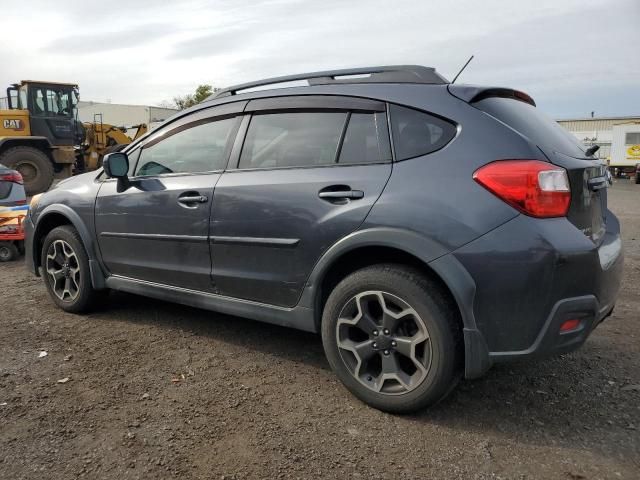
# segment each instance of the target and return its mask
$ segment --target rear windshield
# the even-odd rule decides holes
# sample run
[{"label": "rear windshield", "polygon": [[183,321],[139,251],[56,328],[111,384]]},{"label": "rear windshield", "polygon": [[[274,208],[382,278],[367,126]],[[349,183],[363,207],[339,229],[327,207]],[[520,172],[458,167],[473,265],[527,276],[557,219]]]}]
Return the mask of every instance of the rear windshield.
[{"label": "rear windshield", "polygon": [[505,98],[492,97],[473,103],[476,107],[491,115],[525,136],[538,146],[550,148],[557,152],[576,158],[585,158],[585,148],[579,140],[556,122],[548,117],[537,108],[522,101]]}]

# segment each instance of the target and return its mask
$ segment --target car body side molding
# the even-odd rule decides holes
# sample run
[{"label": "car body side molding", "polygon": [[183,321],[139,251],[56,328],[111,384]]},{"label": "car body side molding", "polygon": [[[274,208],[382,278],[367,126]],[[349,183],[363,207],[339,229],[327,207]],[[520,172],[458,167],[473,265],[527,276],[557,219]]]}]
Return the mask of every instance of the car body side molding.
[{"label": "car body side molding", "polygon": [[313,312],[306,308],[298,306],[291,308],[277,306],[183,288],[134,279],[116,275],[110,275],[106,281],[106,286],[109,288],[191,306],[229,315],[234,315],[277,325],[294,328],[309,332],[315,332],[315,327],[313,319]]}]

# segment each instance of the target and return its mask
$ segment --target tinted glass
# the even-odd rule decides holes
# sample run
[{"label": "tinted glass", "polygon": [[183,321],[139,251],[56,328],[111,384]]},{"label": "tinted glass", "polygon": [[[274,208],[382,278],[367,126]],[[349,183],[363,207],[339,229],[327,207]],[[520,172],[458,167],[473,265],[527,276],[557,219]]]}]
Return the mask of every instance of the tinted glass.
[{"label": "tinted glass", "polygon": [[7,181],[0,180],[0,199],[4,199],[8,197],[12,189],[12,183]]},{"label": "tinted glass", "polygon": [[33,115],[70,116],[72,112],[71,97],[71,90],[67,89],[49,89],[42,87],[32,87],[33,111]]},{"label": "tinted glass", "polygon": [[625,136],[625,144],[628,145],[633,145],[640,144],[640,132],[627,132]]},{"label": "tinted glass", "polygon": [[337,148],[347,114],[338,112],[297,112],[291,113],[264,114],[252,116],[240,159],[239,168],[263,168],[309,166],[331,164],[335,162]]},{"label": "tinted glass", "polygon": [[394,144],[397,159],[402,160],[431,153],[443,147],[455,136],[456,128],[453,124],[423,112],[408,108],[395,105],[391,105],[390,112]]},{"label": "tinted glass", "polygon": [[385,113],[353,113],[350,117],[347,129],[341,150],[339,160],[340,163],[372,163],[391,160],[391,153]]},{"label": "tinted glass", "polygon": [[550,148],[555,151],[574,157],[581,158],[585,157],[585,147],[579,140],[556,122],[547,116],[535,107],[522,101],[506,98],[488,98],[473,104],[477,107],[506,124],[526,137],[538,146]]},{"label": "tinted glass", "polygon": [[225,152],[236,118],[231,118],[202,124],[180,131],[168,137],[149,147],[143,147],[138,162],[136,170],[136,176],[144,176],[177,173],[194,173],[220,170],[226,167],[226,157]]}]

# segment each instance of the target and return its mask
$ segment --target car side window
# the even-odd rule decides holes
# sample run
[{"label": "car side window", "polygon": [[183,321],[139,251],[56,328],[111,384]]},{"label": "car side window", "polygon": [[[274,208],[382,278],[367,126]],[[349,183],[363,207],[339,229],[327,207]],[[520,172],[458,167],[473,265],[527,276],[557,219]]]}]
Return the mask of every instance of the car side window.
[{"label": "car side window", "polygon": [[135,176],[146,176],[176,173],[199,173],[225,169],[227,159],[225,154],[237,117],[190,125],[188,125],[173,132],[169,132],[169,136],[156,141],[152,141],[143,147],[137,162]]},{"label": "car side window", "polygon": [[435,116],[413,109],[396,105],[390,105],[390,111],[394,148],[397,160],[402,160],[427,154],[438,150],[447,144],[457,134],[455,125]]},{"label": "car side window", "polygon": [[351,113],[349,117],[349,121],[346,132],[340,152],[339,163],[371,163],[382,162],[391,160],[391,150],[389,140],[389,135],[387,127],[386,116],[384,112],[376,113]]},{"label": "car side window", "polygon": [[335,163],[337,149],[347,116],[347,112],[290,112],[286,113],[254,114],[249,125],[239,163],[240,169],[255,168],[298,167],[323,165]]}]

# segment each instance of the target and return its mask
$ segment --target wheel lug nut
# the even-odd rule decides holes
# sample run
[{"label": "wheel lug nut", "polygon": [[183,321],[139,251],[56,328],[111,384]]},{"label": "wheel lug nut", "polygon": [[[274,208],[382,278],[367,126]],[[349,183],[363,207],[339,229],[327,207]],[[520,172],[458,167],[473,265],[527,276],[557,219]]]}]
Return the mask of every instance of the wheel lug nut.
[{"label": "wheel lug nut", "polygon": [[379,332],[376,330],[375,330],[371,333],[373,333],[373,336],[378,336]]},{"label": "wheel lug nut", "polygon": [[378,346],[376,342],[374,342],[372,346],[374,347],[372,348],[377,348],[377,346]]},{"label": "wheel lug nut", "polygon": [[392,341],[391,344],[394,348],[395,347],[397,346],[397,342],[396,341]]},{"label": "wheel lug nut", "polygon": [[390,335],[388,334],[390,333],[388,329],[384,329],[383,333],[386,335]]},{"label": "wheel lug nut", "polygon": [[389,353],[389,350],[384,350],[384,355],[389,355],[390,351]]}]

